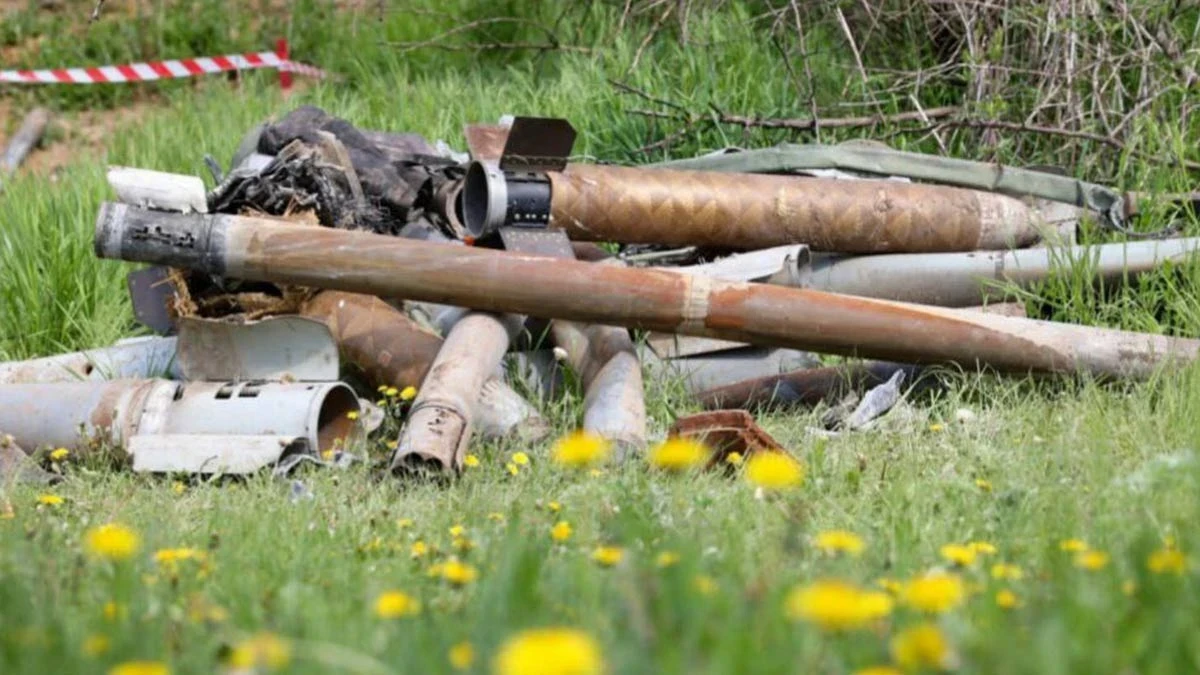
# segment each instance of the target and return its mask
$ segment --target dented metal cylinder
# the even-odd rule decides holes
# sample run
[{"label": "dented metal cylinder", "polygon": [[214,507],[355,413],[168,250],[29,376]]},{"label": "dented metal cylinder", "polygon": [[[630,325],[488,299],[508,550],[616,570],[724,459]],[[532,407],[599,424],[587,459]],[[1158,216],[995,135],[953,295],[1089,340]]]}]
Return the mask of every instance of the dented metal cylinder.
[{"label": "dented metal cylinder", "polygon": [[556,344],[567,352],[567,359],[582,381],[585,392],[583,405],[584,413],[582,428],[617,443],[619,459],[644,447],[646,438],[646,417],[641,367],[627,330],[623,328],[599,325],[585,326],[572,321],[552,321],[551,328]]},{"label": "dented metal cylinder", "polygon": [[510,330],[498,317],[484,313],[472,312],[458,321],[450,331],[431,367],[414,402],[392,458],[391,467],[394,472],[429,467],[439,470],[461,470],[466,446],[472,433],[476,412],[476,402],[485,381],[499,365],[509,345]]},{"label": "dented metal cylinder", "polygon": [[175,358],[176,348],[176,337],[152,337],[121,343],[108,347],[21,361],[0,363],[0,383],[68,382],[72,381],[149,378],[163,376],[177,378],[180,374]]},{"label": "dented metal cylinder", "polygon": [[[393,306],[375,296],[322,290],[301,308],[301,314],[326,323],[337,342],[342,358],[362,372],[369,386],[420,387],[443,344],[442,338],[419,325]],[[514,434],[525,440],[538,440],[549,433],[549,426],[534,407],[500,378],[493,376],[487,380],[478,395],[477,407],[478,431],[487,438],[498,438]]]},{"label": "dented metal cylinder", "polygon": [[1084,373],[1134,378],[1150,377],[1162,364],[1191,362],[1200,354],[1199,340],[990,315],[755,283],[730,282],[656,269],[635,269],[444,244],[410,241],[366,233],[323,228],[299,228],[266,219],[227,215],[158,213],[122,204],[104,204],[97,220],[95,250],[100,257],[183,266],[240,279],[273,281],[453,304],[494,312],[509,312],[686,334],[901,362],[924,363],[954,362],[966,367],[989,366],[999,371]]},{"label": "dented metal cylinder", "polygon": [[0,385],[0,426],[23,446],[30,449],[47,446],[83,449],[96,440],[124,446],[135,436],[164,435],[212,436],[214,447],[225,436],[268,436],[304,440],[312,453],[330,450],[344,443],[356,425],[347,413],[359,411],[358,398],[342,383],[251,383],[183,382],[151,379],[96,382],[21,384]]},{"label": "dented metal cylinder", "polygon": [[[933,252],[1006,249],[1027,246],[1038,239],[1040,223],[1036,213],[1017,199],[1000,194],[934,185],[876,181],[850,181],[770,175],[571,164],[562,172],[549,172],[549,227],[565,230],[572,239],[681,246],[688,245],[749,250],[802,242],[814,250],[852,253]],[[524,204],[522,213],[511,213],[514,207],[495,195],[514,181],[494,177],[481,165],[468,175],[463,194],[465,225],[474,235],[485,235],[505,224],[525,224],[542,210]]]}]

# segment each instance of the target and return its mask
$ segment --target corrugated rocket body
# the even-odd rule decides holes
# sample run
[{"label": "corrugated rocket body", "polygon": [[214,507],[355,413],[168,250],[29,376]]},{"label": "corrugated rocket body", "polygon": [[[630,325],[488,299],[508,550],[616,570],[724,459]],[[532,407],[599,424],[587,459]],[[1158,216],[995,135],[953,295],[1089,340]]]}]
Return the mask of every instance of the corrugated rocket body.
[{"label": "corrugated rocket body", "polygon": [[951,187],[879,181],[849,181],[769,175],[603,166],[572,164],[562,172],[551,172],[551,227],[565,229],[572,239],[629,243],[708,246],[750,250],[797,243],[808,244],[813,250],[855,253],[968,251],[979,249],[1001,249],[1028,245],[1037,240],[1039,223],[1033,211],[1012,197]]},{"label": "corrugated rocket body", "polygon": [[[1077,372],[1143,378],[1167,361],[1193,361],[1200,350],[1200,341],[984,314],[767,285],[705,279],[703,292],[694,292],[697,277],[659,269],[635,269],[392,238],[379,235],[322,228],[300,228],[267,220],[240,216],[152,213],[123,205],[106,204],[97,222],[96,252],[102,257],[187,266],[236,278],[288,283],[465,306],[484,311],[504,312],[706,336],[745,342],[912,363],[954,362],[969,367],[981,364],[1003,371]],[[169,231],[174,246],[156,234]]]}]

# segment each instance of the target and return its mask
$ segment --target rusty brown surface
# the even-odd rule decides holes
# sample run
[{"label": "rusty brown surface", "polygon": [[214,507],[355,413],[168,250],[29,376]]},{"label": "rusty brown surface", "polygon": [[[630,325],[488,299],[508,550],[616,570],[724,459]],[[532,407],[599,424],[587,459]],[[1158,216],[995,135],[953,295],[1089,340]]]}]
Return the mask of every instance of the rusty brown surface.
[{"label": "rusty brown surface", "polygon": [[[152,214],[131,206],[107,204],[98,217],[96,251],[101,256],[214,270],[230,278],[271,281],[468,307],[479,310],[682,333],[766,345],[909,363],[956,363],[971,369],[980,363],[1001,371],[1086,373],[1135,378],[1148,378],[1161,364],[1193,361],[1200,352],[1198,340],[1006,317],[761,284],[731,282],[659,269],[635,269],[323,228],[298,228],[266,219],[222,215]],[[173,239],[147,239],[141,234],[150,223]],[[173,243],[179,236],[200,243],[182,247]]]},{"label": "rusty brown surface", "polygon": [[[671,245],[711,246],[749,250],[802,242],[814,250],[854,253],[970,251],[988,245],[980,197],[973,191],[951,187],[880,181],[852,181],[719,172],[683,171],[572,164],[563,173],[551,173],[551,226],[565,229],[573,239]],[[1036,240],[1033,214],[1017,201],[1004,196],[1005,213],[1024,214],[1019,246]]]},{"label": "rusty brown surface", "polygon": [[367,233],[289,227],[261,219],[223,217],[228,222],[226,259],[230,275],[452,304],[480,309],[714,337],[752,343],[911,363],[955,362],[973,368],[978,362],[1005,371],[1087,372],[1146,378],[1157,364],[1169,359],[1195,359],[1200,341],[972,313],[768,285],[725,282],[656,269],[634,269],[432,243],[400,240]]},{"label": "rusty brown surface", "polygon": [[815,405],[819,403],[835,403],[849,392],[877,386],[886,381],[902,365],[883,362],[869,362],[796,370],[772,376],[750,379],[697,393],[697,398],[703,408],[712,410],[731,407],[757,409],[779,404]]},{"label": "rusty brown surface", "polygon": [[302,307],[301,315],[322,321],[328,325],[338,343],[342,358],[362,371],[370,386],[419,387],[442,344],[442,338],[423,328],[392,306],[375,296],[323,290]]},{"label": "rusty brown surface", "polygon": [[509,127],[497,124],[469,124],[464,126],[464,134],[468,151],[472,159],[478,161],[499,162],[509,135]]},{"label": "rusty brown surface", "polygon": [[726,409],[699,413],[677,419],[668,432],[668,436],[697,440],[707,446],[711,452],[707,467],[711,468],[725,465],[727,457],[734,452],[746,457],[757,452],[784,452],[784,448],[771,436],[759,426],[748,411],[737,409]]}]

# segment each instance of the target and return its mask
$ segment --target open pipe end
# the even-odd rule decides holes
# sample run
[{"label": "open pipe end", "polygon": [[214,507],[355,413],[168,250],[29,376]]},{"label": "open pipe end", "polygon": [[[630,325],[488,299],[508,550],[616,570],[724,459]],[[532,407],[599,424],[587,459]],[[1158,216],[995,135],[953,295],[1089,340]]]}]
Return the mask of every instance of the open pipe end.
[{"label": "open pipe end", "polygon": [[505,177],[498,165],[475,160],[468,168],[461,194],[463,224],[469,233],[478,238],[491,234],[504,225],[507,206],[507,186]]},{"label": "open pipe end", "polygon": [[320,405],[317,424],[318,456],[323,456],[326,451],[337,449],[345,449],[356,426],[356,422],[350,418],[349,413],[361,413],[358,399],[350,388],[341,384],[330,388]]},{"label": "open pipe end", "polygon": [[124,227],[125,213],[128,209],[126,204],[107,202],[101,205],[95,225],[94,244],[94,252],[97,257],[103,259],[121,259],[121,244]]}]

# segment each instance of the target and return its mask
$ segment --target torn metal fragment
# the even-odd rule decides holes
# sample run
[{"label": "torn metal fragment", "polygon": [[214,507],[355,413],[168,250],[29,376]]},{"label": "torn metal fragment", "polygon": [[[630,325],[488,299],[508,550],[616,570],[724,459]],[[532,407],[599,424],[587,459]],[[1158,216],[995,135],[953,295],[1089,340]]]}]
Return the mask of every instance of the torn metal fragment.
[{"label": "torn metal fragment", "polygon": [[707,467],[723,466],[730,454],[737,453],[743,457],[759,452],[783,452],[783,447],[756,423],[752,415],[746,410],[729,409],[704,412],[676,419],[667,436],[698,440],[711,450]]},{"label": "torn metal fragment", "polygon": [[177,358],[179,370],[185,380],[226,381],[243,381],[250,380],[320,382],[336,381],[339,376],[338,346],[326,324],[318,320],[297,316],[274,316],[255,321],[225,320],[183,317],[178,320]]}]

